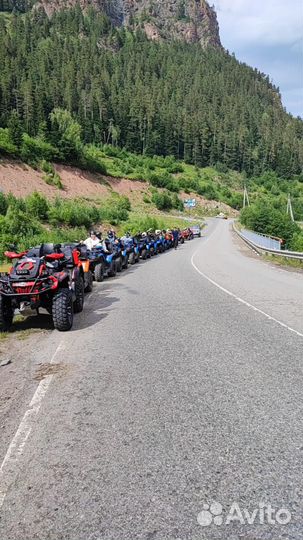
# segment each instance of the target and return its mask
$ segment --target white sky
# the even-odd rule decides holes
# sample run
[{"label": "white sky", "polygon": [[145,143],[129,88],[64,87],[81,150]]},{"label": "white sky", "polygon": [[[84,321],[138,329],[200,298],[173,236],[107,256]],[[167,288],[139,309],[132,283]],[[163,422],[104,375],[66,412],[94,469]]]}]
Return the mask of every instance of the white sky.
[{"label": "white sky", "polygon": [[213,1],[217,12],[220,29],[221,40],[224,47],[235,54],[237,58],[267,74],[276,86],[280,88],[283,104],[290,113],[303,116],[303,0],[210,0],[209,4]]}]

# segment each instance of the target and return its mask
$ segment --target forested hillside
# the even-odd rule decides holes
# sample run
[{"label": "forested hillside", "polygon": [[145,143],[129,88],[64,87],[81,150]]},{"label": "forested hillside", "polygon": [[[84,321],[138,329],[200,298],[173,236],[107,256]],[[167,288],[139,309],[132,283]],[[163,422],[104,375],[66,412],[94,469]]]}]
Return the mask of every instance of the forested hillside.
[{"label": "forested hillside", "polygon": [[222,164],[226,167],[256,175],[271,169],[286,178],[302,172],[303,156],[302,140],[303,122],[290,116],[283,110],[278,89],[271,85],[268,77],[237,61],[234,57],[219,49],[181,42],[156,42],[148,40],[143,32],[132,33],[126,28],[114,28],[107,17],[90,9],[83,13],[79,6],[68,11],[55,12],[50,20],[42,9],[24,13],[15,12],[0,18],[0,127],[4,128],[13,124],[32,136],[56,143],[51,116],[53,109],[58,108],[69,110],[82,128],[82,137],[85,143],[110,143],[137,153],[171,155],[199,166]]}]

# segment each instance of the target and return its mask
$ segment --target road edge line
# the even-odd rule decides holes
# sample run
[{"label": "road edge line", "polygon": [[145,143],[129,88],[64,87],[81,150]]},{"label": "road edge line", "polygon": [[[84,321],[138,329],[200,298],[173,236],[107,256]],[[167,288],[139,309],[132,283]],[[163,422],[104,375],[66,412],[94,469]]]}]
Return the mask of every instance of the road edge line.
[{"label": "road edge line", "polygon": [[[19,426],[9,446],[0,468],[0,510],[3,505],[7,493],[10,487],[16,479],[18,472],[17,466],[20,458],[22,455],[27,441],[29,437],[38,414],[43,400],[52,381],[54,375],[48,375],[40,382],[19,425]],[[53,363],[57,355],[62,348],[63,341],[61,341],[57,347],[49,363]]]},{"label": "road edge line", "polygon": [[245,300],[233,293],[216,282],[201,271],[195,264],[194,259],[198,252],[198,250],[191,256],[191,264],[196,271],[205,279],[213,285],[228,295],[247,307],[261,314],[267,318],[267,319],[272,321],[278,324],[284,328],[297,335],[303,338],[303,334],[284,323],[273,317],[262,310],[251,304]]}]

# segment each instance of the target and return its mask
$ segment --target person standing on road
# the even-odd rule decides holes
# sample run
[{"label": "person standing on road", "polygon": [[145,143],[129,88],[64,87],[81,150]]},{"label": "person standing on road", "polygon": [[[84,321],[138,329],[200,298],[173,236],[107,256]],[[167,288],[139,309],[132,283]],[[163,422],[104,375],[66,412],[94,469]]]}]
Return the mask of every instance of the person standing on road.
[{"label": "person standing on road", "polygon": [[172,233],[173,237],[173,241],[174,249],[177,249],[178,245],[179,237],[179,233],[178,229],[173,229]]}]

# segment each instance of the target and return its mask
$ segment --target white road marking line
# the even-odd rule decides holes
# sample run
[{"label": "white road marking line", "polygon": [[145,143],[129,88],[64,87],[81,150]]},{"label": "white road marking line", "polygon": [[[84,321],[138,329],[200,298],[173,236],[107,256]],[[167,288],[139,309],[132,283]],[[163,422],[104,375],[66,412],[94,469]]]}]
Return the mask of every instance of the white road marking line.
[{"label": "white road marking line", "polygon": [[222,291],[242,304],[266,317],[268,319],[278,324],[284,328],[297,335],[300,337],[303,337],[303,334],[289,326],[277,319],[271,316],[265,312],[236,295],[219,284],[213,280],[205,274],[198,268],[194,262],[195,257],[198,252],[198,250],[191,256],[191,263],[194,269],[204,278],[212,284]]},{"label": "white road marking line", "polygon": [[[17,430],[10,444],[0,468],[0,510],[4,502],[8,490],[15,480],[18,473],[18,462],[23,453],[26,442],[32,430],[43,400],[54,376],[55,375],[48,375],[40,382],[29,405],[29,407],[25,413]],[[54,353],[49,363],[53,363],[57,355],[63,348],[63,341],[61,341]]]}]

